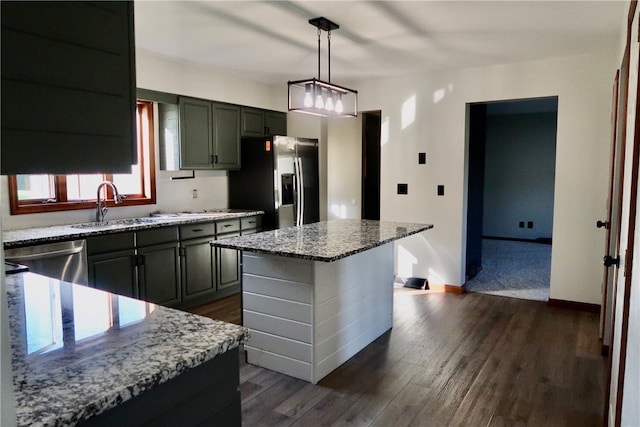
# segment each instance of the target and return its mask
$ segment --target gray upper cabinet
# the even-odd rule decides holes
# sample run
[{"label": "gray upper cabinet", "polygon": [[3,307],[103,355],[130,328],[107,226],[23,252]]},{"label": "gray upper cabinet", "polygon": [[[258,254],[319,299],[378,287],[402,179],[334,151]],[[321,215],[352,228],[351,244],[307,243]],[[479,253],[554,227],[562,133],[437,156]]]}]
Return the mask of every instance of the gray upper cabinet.
[{"label": "gray upper cabinet", "polygon": [[214,130],[213,147],[214,158],[213,169],[240,169],[240,107],[234,105],[214,103],[212,105]]},{"label": "gray upper cabinet", "polygon": [[213,139],[212,112],[212,106],[211,102],[202,100],[184,97],[179,97],[179,104],[180,130],[180,168],[197,170],[206,169],[213,169],[213,162],[212,143]]},{"label": "gray upper cabinet", "polygon": [[137,163],[135,113],[136,103],[133,15],[133,2],[78,2],[72,1],[50,2],[17,2],[1,2],[1,70],[2,174],[33,173],[65,174],[70,173],[120,172],[129,173],[131,165]]},{"label": "gray upper cabinet", "polygon": [[287,135],[287,117],[286,113],[279,112],[275,111],[265,111],[266,130],[269,135]]},{"label": "gray upper cabinet", "polygon": [[287,131],[286,126],[286,113],[279,112],[248,107],[242,107],[241,112],[241,136],[246,137],[258,137],[272,135],[286,135]]},{"label": "gray upper cabinet", "polygon": [[240,110],[238,106],[185,97],[179,97],[180,133],[180,168],[197,170],[208,169],[238,169],[240,165]]}]

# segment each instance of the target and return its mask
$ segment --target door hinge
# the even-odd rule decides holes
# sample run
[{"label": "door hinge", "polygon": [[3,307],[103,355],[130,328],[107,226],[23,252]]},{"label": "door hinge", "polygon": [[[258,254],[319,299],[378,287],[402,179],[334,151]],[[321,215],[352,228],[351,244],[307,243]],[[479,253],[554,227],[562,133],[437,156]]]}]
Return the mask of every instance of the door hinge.
[{"label": "door hinge", "polygon": [[619,267],[620,260],[619,256],[615,258],[609,255],[605,255],[603,258],[603,263],[605,267],[609,267],[613,265]]}]

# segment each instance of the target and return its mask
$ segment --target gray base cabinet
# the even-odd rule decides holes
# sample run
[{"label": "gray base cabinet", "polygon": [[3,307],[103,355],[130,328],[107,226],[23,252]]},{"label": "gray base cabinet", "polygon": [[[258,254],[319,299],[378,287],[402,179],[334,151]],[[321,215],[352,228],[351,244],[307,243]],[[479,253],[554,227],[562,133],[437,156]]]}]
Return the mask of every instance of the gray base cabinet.
[{"label": "gray base cabinet", "polygon": [[146,301],[168,306],[177,306],[181,303],[180,284],[179,244],[177,242],[151,246],[138,249],[138,256],[141,261],[138,270],[140,294],[140,298]]},{"label": "gray base cabinet", "polygon": [[241,426],[241,406],[239,386],[239,349],[236,347],[164,383],[150,389],[128,401],[87,420],[81,425],[94,427],[129,426],[146,426],[163,427],[186,426]]},{"label": "gray base cabinet", "polygon": [[[216,248],[216,253],[218,269],[218,285],[217,287],[219,290],[232,287],[241,284],[241,264],[240,251],[232,249],[220,248]],[[240,236],[240,232],[236,232],[223,235],[217,237],[217,240],[221,240],[227,238]]]},{"label": "gray base cabinet", "polygon": [[211,246],[210,241],[254,233],[262,229],[262,216],[252,216],[240,218],[177,226],[170,226],[132,232],[127,232],[87,238],[89,284],[96,288],[166,306],[186,309],[239,293],[242,279],[242,266],[240,250],[217,248]]},{"label": "gray base cabinet", "polygon": [[137,258],[135,248],[135,233],[131,232],[91,237],[87,239],[88,281],[90,286],[107,291],[134,298],[139,298],[137,274]]},{"label": "gray base cabinet", "polygon": [[183,289],[182,299],[184,304],[186,304],[214,298],[216,291],[215,261],[213,249],[209,243],[214,237],[208,237],[204,238],[181,241],[182,290]]},{"label": "gray base cabinet", "polygon": [[87,239],[88,269],[90,286],[103,290],[168,306],[177,306],[180,302],[180,271],[178,235],[177,227],[165,227],[156,229],[91,237]]},{"label": "gray base cabinet", "polygon": [[136,270],[136,258],[135,251],[133,248],[128,250],[88,256],[88,263],[89,283],[99,289],[118,294],[134,298],[139,298]]}]

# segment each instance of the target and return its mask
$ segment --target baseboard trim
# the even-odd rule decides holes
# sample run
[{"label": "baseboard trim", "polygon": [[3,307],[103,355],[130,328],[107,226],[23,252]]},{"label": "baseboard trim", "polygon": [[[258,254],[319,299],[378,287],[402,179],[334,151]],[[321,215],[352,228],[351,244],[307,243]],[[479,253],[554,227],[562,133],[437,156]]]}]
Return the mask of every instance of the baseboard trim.
[{"label": "baseboard trim", "polygon": [[599,313],[602,307],[598,304],[595,304],[579,302],[563,300],[549,298],[548,302],[548,306],[553,307],[567,308],[582,311],[595,312]]},{"label": "baseboard trim", "polygon": [[444,284],[429,284],[429,289],[431,290],[448,293],[457,294],[462,294],[466,292],[466,284],[461,285],[463,286],[459,286]]}]

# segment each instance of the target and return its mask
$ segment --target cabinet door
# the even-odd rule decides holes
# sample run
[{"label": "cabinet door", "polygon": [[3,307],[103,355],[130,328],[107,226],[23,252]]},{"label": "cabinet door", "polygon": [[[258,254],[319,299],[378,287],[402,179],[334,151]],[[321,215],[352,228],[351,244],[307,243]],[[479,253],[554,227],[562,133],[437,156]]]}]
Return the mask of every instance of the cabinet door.
[{"label": "cabinet door", "polygon": [[48,173],[52,174],[110,172],[130,172],[131,165],[135,163],[137,155],[135,114],[136,102],[133,18],[133,2],[87,2],[65,1],[56,2],[2,1],[1,6],[2,34],[2,104],[0,109],[2,114],[1,171],[3,175],[21,173]]},{"label": "cabinet door", "polygon": [[[217,289],[220,290],[241,284],[241,272],[240,251],[234,249],[216,248],[217,273],[218,279]],[[221,236],[217,236],[218,240],[231,237],[236,237],[241,234],[238,232],[226,234]]]},{"label": "cabinet door", "polygon": [[209,243],[214,237],[208,237],[206,238],[189,240],[181,242],[181,262],[182,284],[182,302],[187,303],[195,299],[215,294],[216,290],[216,283],[214,259],[214,249]]},{"label": "cabinet door", "polygon": [[241,120],[241,136],[249,136],[247,137],[255,136],[259,137],[265,135],[265,115],[263,110],[252,108],[242,107],[241,112],[242,115]]},{"label": "cabinet door", "polygon": [[213,133],[212,120],[213,119],[211,102],[202,100],[184,97],[179,97],[180,133],[180,169],[196,169],[200,170],[213,168],[212,156]]},{"label": "cabinet door", "polygon": [[177,243],[171,243],[138,248],[138,275],[140,290],[140,298],[146,301],[169,306],[173,306],[179,304],[181,299],[180,284],[179,249],[179,244]]},{"label": "cabinet door", "polygon": [[240,157],[240,109],[238,106],[213,103],[212,105],[214,129],[213,146],[214,158],[213,169],[239,169],[241,160]]},{"label": "cabinet door", "polygon": [[134,249],[120,251],[96,255],[91,255],[87,257],[88,265],[89,283],[92,287],[121,295],[135,298],[139,297],[136,275],[135,254]]},{"label": "cabinet door", "polygon": [[265,114],[266,130],[269,135],[287,135],[287,117],[286,113],[279,112],[273,111],[267,111]]}]

